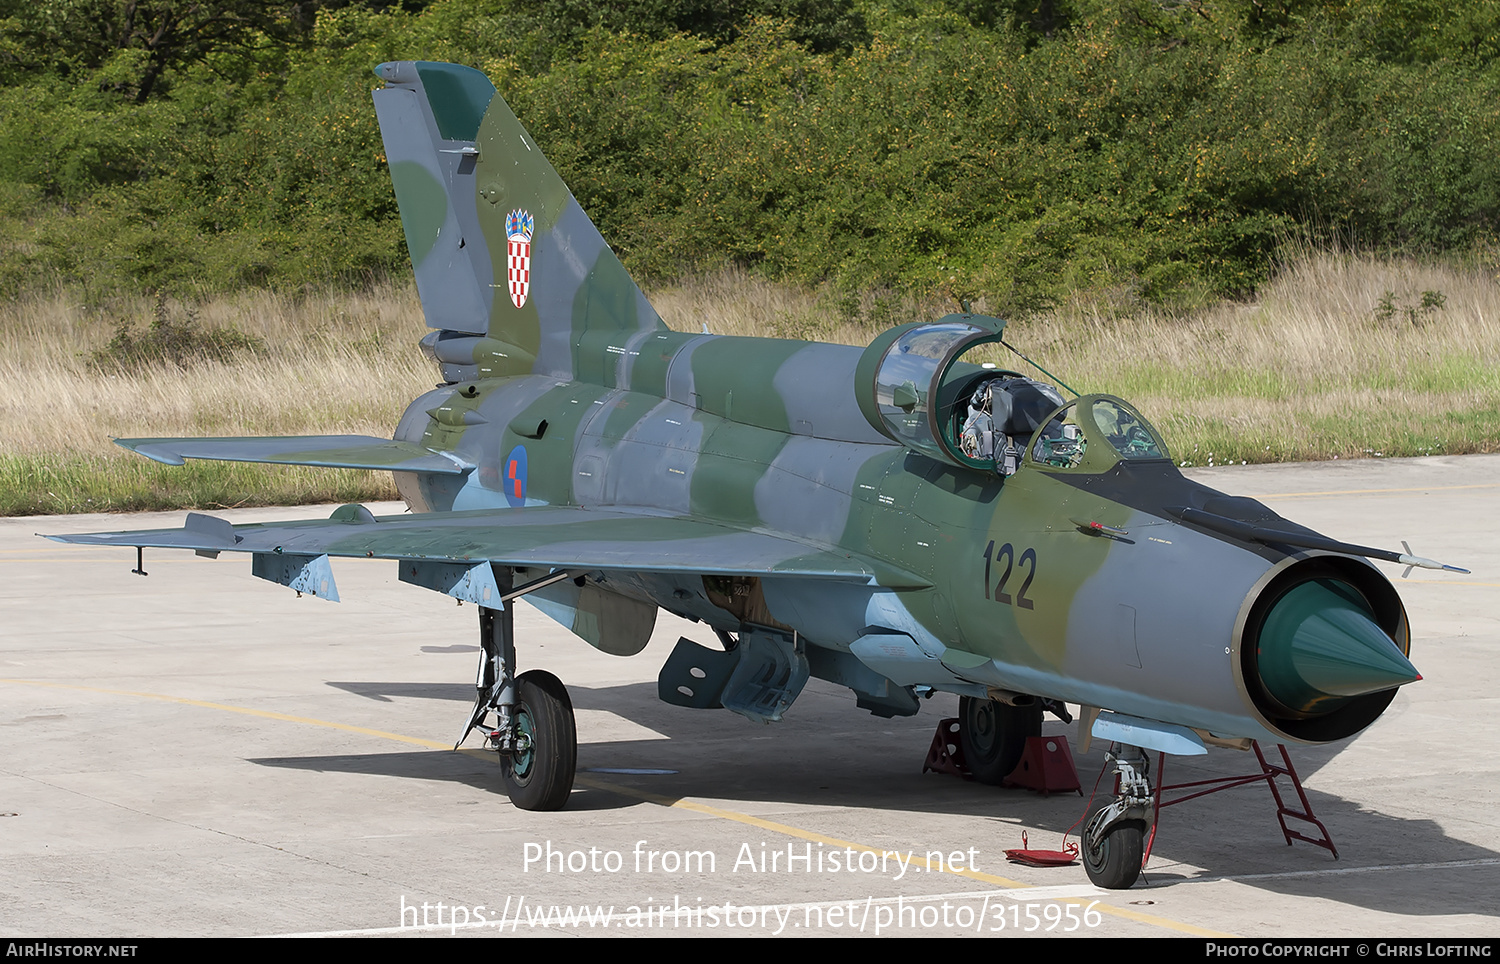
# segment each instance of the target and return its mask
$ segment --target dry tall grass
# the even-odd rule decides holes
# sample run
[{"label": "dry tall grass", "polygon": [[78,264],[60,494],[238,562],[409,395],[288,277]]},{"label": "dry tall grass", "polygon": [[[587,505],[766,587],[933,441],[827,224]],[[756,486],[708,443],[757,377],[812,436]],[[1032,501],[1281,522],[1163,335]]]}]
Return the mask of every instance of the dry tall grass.
[{"label": "dry tall grass", "polygon": [[[110,436],[236,435],[334,433],[389,435],[406,403],[435,382],[435,370],[415,347],[425,330],[414,291],[387,287],[359,293],[327,293],[301,298],[259,291],[197,305],[195,313],[202,328],[233,327],[264,340],[268,348],[262,355],[241,354],[231,363],[207,362],[182,369],[163,363],[136,374],[99,372],[88,364],[88,356],[108,343],[118,323],[132,323],[139,332],[149,327],[155,311],[154,299],[143,295],[98,307],[83,306],[62,292],[0,307],[0,450],[7,454],[113,454]],[[183,305],[167,305],[169,311],[182,312]]]},{"label": "dry tall grass", "polygon": [[[1185,316],[1151,309],[1127,297],[1093,291],[1048,313],[1017,320],[1008,329],[1007,340],[1079,391],[1119,394],[1136,404],[1164,434],[1178,460],[1192,464],[1500,450],[1500,279],[1483,270],[1346,252],[1303,251],[1292,257],[1254,303],[1225,303]],[[958,307],[936,300],[867,293],[859,304],[832,307],[812,291],[789,289],[734,273],[690,280],[656,295],[655,302],[670,325],[696,331],[701,317],[716,334],[813,334],[847,344],[864,344],[886,325],[939,316]],[[984,357],[1045,379],[1020,359],[1004,352]]]},{"label": "dry tall grass", "polygon": [[[1225,304],[1185,317],[1155,312],[1100,292],[1012,325],[1007,338],[1080,391],[1108,391],[1129,398],[1162,430],[1179,461],[1197,463],[1500,450],[1500,283],[1484,271],[1347,253],[1305,252],[1287,265],[1254,304]],[[342,433],[389,435],[406,403],[434,383],[436,373],[415,346],[426,330],[413,288],[388,286],[355,293],[327,292],[300,296],[255,292],[166,310],[193,313],[202,328],[232,327],[265,340],[265,353],[180,369],[165,364],[137,373],[103,374],[87,362],[123,320],[144,331],[159,308],[149,295],[89,307],[63,291],[0,307],[0,512],[386,497],[393,493],[384,475],[195,464],[182,468],[157,467],[110,445],[109,437]],[[850,300],[728,271],[661,288],[650,296],[668,323],[680,330],[820,339],[861,345],[890,324],[935,317],[957,307],[938,300],[872,292]],[[1007,355],[1004,364],[1025,371],[1027,363]]]},{"label": "dry tall grass", "polygon": [[166,363],[135,372],[104,373],[89,364],[90,355],[109,343],[117,325],[128,322],[139,334],[148,328],[158,309],[154,297],[140,296],[89,307],[66,291],[42,295],[0,307],[0,513],[18,513],[392,498],[395,490],[387,474],[198,463],[175,469],[143,461],[111,444],[110,437],[352,433],[388,437],[407,402],[436,382],[436,372],[415,346],[425,331],[415,293],[408,288],[383,287],[360,293],[323,293],[300,297],[255,291],[194,306],[167,304],[166,311],[181,314],[191,309],[202,328],[233,327],[266,342],[263,354],[241,354],[229,363],[207,362],[181,369]]},{"label": "dry tall grass", "polygon": [[1125,318],[1090,301],[1067,306],[1052,316],[1019,326],[1012,338],[1036,347],[1079,391],[1109,391],[1130,398],[1163,430],[1179,459],[1200,464],[1216,459],[1271,461],[1359,456],[1493,451],[1500,446],[1500,283],[1483,271],[1358,254],[1305,253],[1284,267],[1253,304],[1224,304],[1183,319],[1145,312]]}]

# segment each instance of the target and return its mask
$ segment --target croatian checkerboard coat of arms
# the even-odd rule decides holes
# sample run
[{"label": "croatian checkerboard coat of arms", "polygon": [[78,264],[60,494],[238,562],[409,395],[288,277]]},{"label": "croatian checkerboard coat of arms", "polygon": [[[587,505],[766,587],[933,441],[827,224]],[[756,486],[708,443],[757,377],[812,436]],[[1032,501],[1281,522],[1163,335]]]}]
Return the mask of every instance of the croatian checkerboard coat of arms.
[{"label": "croatian checkerboard coat of arms", "polygon": [[518,209],[509,213],[506,222],[507,244],[507,271],[508,289],[512,303],[518,308],[523,307],[529,294],[531,269],[531,242],[534,231],[534,218],[528,211]]}]

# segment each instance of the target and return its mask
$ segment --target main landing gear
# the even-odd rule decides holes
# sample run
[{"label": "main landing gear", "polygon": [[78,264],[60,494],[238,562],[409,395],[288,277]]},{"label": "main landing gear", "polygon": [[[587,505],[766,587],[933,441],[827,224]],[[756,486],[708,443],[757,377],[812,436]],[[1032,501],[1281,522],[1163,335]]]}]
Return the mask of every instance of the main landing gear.
[{"label": "main landing gear", "polygon": [[960,698],[959,735],[965,765],[976,780],[984,784],[999,785],[1016,767],[1023,755],[1028,737],[1040,736],[1043,708],[1039,700],[1023,705],[1014,705],[990,699],[980,699],[966,696]]},{"label": "main landing gear", "polygon": [[511,752],[501,754],[502,776],[508,795],[518,809],[546,811],[563,809],[573,786],[577,758],[576,729],[572,706],[565,687],[557,677],[545,671],[533,670],[520,675],[516,681],[516,701],[512,712],[513,735]]},{"label": "main landing gear", "polygon": [[1105,757],[1114,764],[1118,790],[1112,801],[1099,804],[1090,815],[1083,829],[1081,855],[1088,876],[1095,885],[1108,889],[1127,889],[1135,883],[1141,873],[1144,856],[1144,840],[1152,812],[1152,794],[1149,778],[1149,760],[1144,750],[1135,746],[1116,744]]},{"label": "main landing gear", "polygon": [[[459,743],[477,726],[485,731],[487,747],[499,752],[503,782],[513,804],[520,809],[539,811],[560,810],[566,805],[574,782],[577,756],[576,726],[571,702],[563,683],[550,673],[536,669],[516,676],[512,601],[529,588],[512,591],[512,572],[496,567],[495,574],[503,609],[479,608],[481,655],[476,681],[476,703]],[[493,714],[493,725],[485,722]]]}]

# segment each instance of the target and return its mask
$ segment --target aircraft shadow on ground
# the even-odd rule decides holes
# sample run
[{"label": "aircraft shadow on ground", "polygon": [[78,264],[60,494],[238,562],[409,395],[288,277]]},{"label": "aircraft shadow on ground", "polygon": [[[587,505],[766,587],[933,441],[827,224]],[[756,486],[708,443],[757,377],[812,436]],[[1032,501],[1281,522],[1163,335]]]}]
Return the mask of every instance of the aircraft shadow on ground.
[{"label": "aircraft shadow on ground", "polygon": [[[921,770],[937,721],[955,710],[950,698],[910,719],[882,720],[856,710],[849,692],[814,679],[785,720],[774,726],[758,725],[730,713],[677,708],[657,701],[654,683],[569,688],[576,710],[609,710],[666,738],[590,743],[586,724],[580,733],[579,782],[567,807],[572,811],[613,810],[686,797],[975,816],[991,822],[995,834],[982,846],[998,860],[1001,850],[1021,847],[1021,827],[1032,827],[1031,847],[1053,850],[1086,810],[1086,799],[1103,764],[1102,747],[1073,753],[1084,796],[991,787]],[[1500,853],[1446,835],[1436,821],[1372,813],[1369,803],[1308,789],[1313,812],[1328,826],[1343,859],[1303,842],[1285,846],[1269,792],[1258,783],[1168,808],[1161,818],[1153,859],[1138,890],[1228,878],[1284,895],[1318,897],[1383,911],[1417,916],[1494,913],[1493,895],[1500,886]],[[503,795],[498,767],[486,753],[405,752],[253,759],[258,765],[456,782]],[[430,699],[465,705],[473,700],[473,685],[331,681],[330,686],[373,700]],[[1251,754],[1217,749],[1205,757],[1167,760],[1167,784],[1249,773],[1257,768]],[[1329,874],[1363,867],[1484,860],[1483,865],[1455,869],[1447,888],[1403,870]],[[1293,747],[1293,761],[1304,780],[1332,760],[1339,746]],[[1045,731],[1075,738],[1076,729],[1048,718]],[[599,771],[653,769],[672,772],[643,774]],[[999,865],[983,869],[1007,874]]]},{"label": "aircraft shadow on ground", "polygon": [[326,683],[332,687],[379,702],[393,702],[393,698],[426,699],[473,702],[475,697],[475,686],[471,683],[411,683],[389,682],[334,682]]}]

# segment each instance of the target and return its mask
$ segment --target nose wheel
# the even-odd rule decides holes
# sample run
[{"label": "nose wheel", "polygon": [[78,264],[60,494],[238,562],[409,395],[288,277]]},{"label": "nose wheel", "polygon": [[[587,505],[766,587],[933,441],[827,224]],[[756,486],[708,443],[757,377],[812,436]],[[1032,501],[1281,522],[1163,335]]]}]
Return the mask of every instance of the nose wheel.
[{"label": "nose wheel", "polygon": [[1141,873],[1144,851],[1145,822],[1133,820],[1118,823],[1108,828],[1096,843],[1085,843],[1080,854],[1090,881],[1102,889],[1128,889],[1135,883]]},{"label": "nose wheel", "polygon": [[1142,748],[1119,744],[1107,756],[1114,765],[1119,789],[1113,800],[1096,808],[1086,821],[1082,835],[1081,857],[1090,880],[1097,886],[1107,889],[1129,889],[1139,878],[1144,860],[1144,841],[1152,806],[1152,794],[1148,774],[1149,761]]}]

